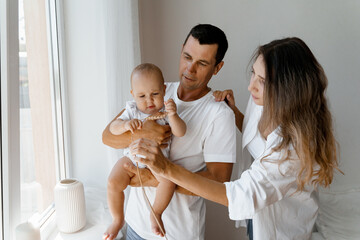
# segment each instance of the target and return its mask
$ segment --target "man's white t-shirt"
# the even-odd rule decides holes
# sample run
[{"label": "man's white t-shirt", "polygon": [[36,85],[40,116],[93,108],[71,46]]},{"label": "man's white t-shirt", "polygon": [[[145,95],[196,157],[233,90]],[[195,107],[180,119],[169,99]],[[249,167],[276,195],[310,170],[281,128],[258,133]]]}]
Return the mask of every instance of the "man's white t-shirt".
[{"label": "man's white t-shirt", "polygon": [[[216,102],[211,91],[208,94],[197,100],[189,102],[182,101],[178,98],[177,93],[179,82],[175,83],[167,83],[165,100],[172,98],[176,102],[178,115],[184,120],[187,126],[187,130],[185,136],[181,137],[173,137],[170,152],[170,159],[175,163],[193,172],[201,171],[206,169],[206,162],[236,163],[236,133],[235,118],[232,110],[223,102]],[[177,240],[181,239],[192,240],[200,240],[204,239],[205,224],[205,205],[204,200],[200,197],[181,194],[176,192],[163,214],[162,218],[165,228],[168,240]],[[150,215],[150,210],[143,196],[141,188],[131,188],[125,216],[125,220],[138,235],[145,239],[164,239],[152,233],[149,217]],[[152,204],[156,193],[156,188],[150,187],[145,187],[146,193]]]}]

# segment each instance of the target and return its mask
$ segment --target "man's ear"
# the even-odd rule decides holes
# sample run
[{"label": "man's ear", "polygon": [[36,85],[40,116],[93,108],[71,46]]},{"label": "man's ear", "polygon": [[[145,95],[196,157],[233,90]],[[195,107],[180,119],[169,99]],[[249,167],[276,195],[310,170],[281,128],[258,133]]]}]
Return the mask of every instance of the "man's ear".
[{"label": "man's ear", "polygon": [[220,70],[223,66],[224,65],[224,61],[222,61],[216,65],[215,68],[213,75],[216,75]]}]

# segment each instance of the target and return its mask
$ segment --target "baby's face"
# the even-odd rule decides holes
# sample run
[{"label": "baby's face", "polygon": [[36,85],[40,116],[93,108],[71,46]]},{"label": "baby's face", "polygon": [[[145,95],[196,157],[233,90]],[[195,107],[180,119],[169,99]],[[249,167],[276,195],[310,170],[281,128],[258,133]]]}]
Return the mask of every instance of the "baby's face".
[{"label": "baby's face", "polygon": [[132,88],[131,93],[136,103],[139,110],[144,113],[149,114],[153,114],[159,111],[164,105],[165,85],[162,84],[157,74],[147,73],[135,73],[132,77]]}]

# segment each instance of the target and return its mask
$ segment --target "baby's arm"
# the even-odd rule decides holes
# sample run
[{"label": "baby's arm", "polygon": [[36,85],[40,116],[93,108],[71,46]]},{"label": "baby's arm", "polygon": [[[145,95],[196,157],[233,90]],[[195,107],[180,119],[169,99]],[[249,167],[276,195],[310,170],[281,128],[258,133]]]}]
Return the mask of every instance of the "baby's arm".
[{"label": "baby's arm", "polygon": [[131,131],[133,134],[136,129],[141,129],[142,125],[142,121],[137,119],[127,120],[117,119],[111,123],[110,126],[110,132],[115,135],[120,135],[128,131]]},{"label": "baby's arm", "polygon": [[178,137],[181,137],[185,135],[186,131],[186,126],[185,122],[181,119],[177,113],[176,105],[173,99],[170,99],[165,102],[165,109],[168,114],[169,123],[173,134]]}]

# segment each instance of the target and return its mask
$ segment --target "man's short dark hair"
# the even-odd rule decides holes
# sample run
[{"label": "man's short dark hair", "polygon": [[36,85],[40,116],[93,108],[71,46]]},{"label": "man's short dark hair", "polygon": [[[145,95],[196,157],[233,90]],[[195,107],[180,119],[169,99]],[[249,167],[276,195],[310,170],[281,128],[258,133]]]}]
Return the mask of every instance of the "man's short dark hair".
[{"label": "man's short dark hair", "polygon": [[216,65],[222,61],[224,57],[228,47],[228,42],[225,34],[222,30],[215,26],[208,24],[198,24],[191,29],[184,42],[184,46],[185,45],[189,37],[190,36],[191,36],[198,40],[201,45],[204,44],[217,44],[218,46],[217,52],[216,55]]}]

